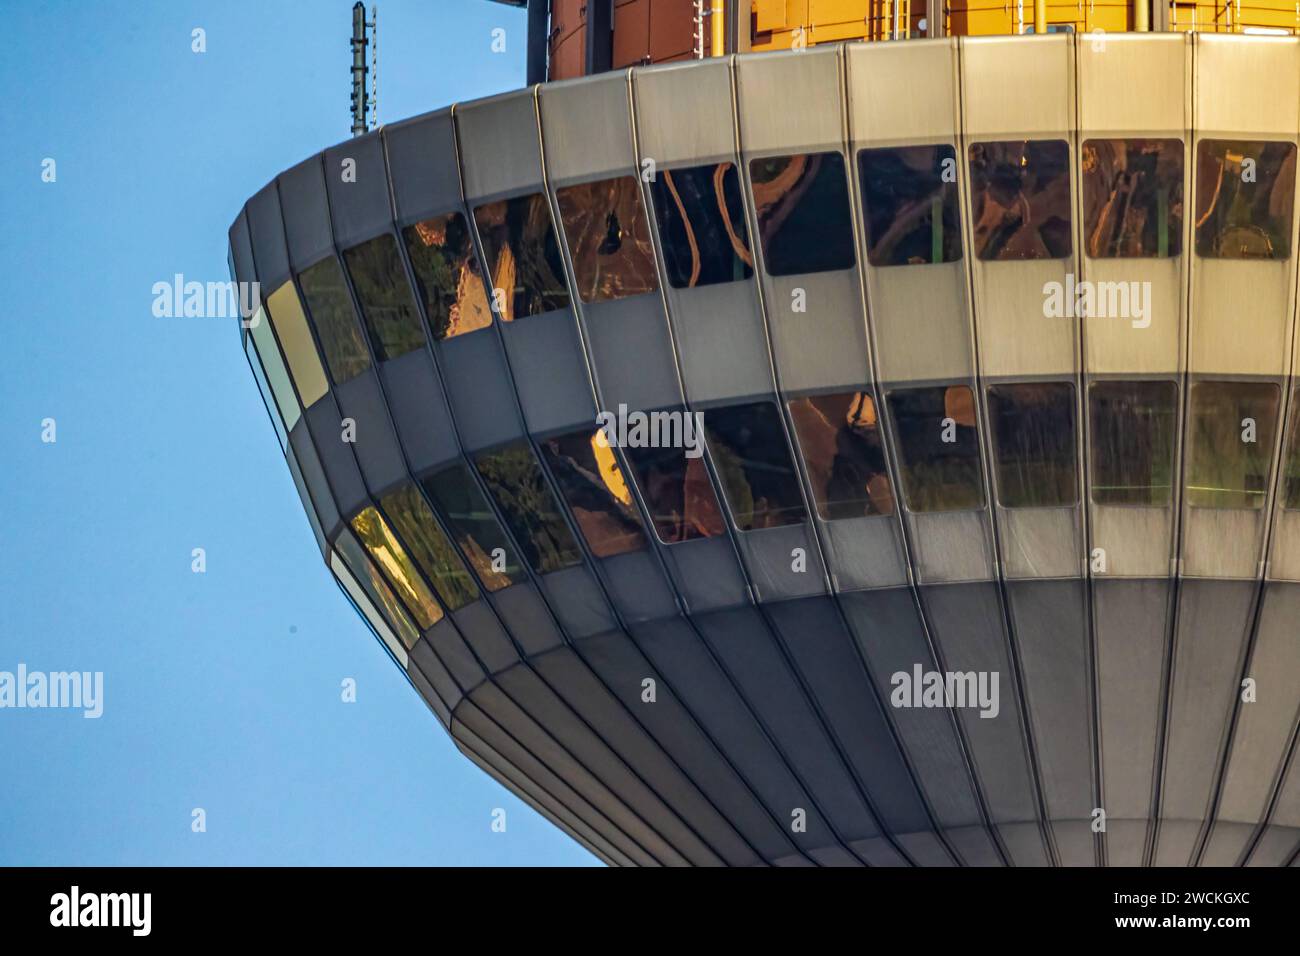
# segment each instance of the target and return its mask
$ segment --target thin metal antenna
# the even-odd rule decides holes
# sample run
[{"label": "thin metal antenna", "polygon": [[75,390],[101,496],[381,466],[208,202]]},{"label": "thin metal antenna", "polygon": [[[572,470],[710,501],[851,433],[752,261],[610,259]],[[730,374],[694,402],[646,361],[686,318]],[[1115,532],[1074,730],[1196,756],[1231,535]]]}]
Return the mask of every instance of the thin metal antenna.
[{"label": "thin metal antenna", "polygon": [[372,115],[371,128],[377,128],[379,124],[378,95],[378,7],[376,2],[371,9],[371,19],[368,24],[371,29],[373,38],[371,50],[372,55],[371,82],[372,95],[371,100]]},{"label": "thin metal antenna", "polygon": [[351,69],[352,77],[351,107],[352,121],[351,133],[356,137],[367,131],[368,100],[366,78],[368,72],[365,55],[368,39],[364,4],[358,0],[352,9],[352,31],[351,44],[353,60]]}]

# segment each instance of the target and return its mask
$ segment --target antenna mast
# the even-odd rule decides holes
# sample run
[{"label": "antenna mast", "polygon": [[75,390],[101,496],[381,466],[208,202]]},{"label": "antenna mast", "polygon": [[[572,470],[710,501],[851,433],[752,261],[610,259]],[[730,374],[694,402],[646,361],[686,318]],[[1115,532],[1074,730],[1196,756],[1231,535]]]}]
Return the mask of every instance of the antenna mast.
[{"label": "antenna mast", "polygon": [[351,67],[352,81],[351,104],[352,125],[351,131],[354,136],[363,135],[368,129],[367,119],[369,110],[369,101],[366,81],[368,72],[365,53],[368,44],[367,27],[364,4],[358,0],[352,8],[352,30],[351,45],[353,62]]}]

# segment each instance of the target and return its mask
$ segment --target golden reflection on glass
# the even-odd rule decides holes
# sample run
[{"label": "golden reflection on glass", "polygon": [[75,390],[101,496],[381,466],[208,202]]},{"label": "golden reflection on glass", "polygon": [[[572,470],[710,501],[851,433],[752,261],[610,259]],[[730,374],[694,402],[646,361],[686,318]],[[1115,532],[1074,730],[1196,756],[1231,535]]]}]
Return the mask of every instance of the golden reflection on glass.
[{"label": "golden reflection on glass", "polygon": [[329,387],[296,289],[291,280],[278,287],[267,299],[266,308],[287,360],[289,369],[305,407],[309,407],[325,395]]},{"label": "golden reflection on glass", "polygon": [[979,259],[1002,261],[1066,258],[1071,252],[1071,204],[1068,145],[1064,140],[978,142],[969,146],[972,216],[975,251]]},{"label": "golden reflection on glass", "polygon": [[[703,456],[688,457],[685,444],[676,446],[626,448],[625,453],[659,539],[666,544],[720,535],[726,532],[723,516]],[[695,448],[702,449],[703,433],[697,432]],[[678,414],[686,414],[685,410],[678,410]]]},{"label": "golden reflection on glass", "polygon": [[380,610],[403,644],[409,650],[413,648],[420,635],[418,630],[407,612],[391,589],[375,563],[371,561],[350,531],[344,530],[340,534],[335,544],[336,549],[345,564],[376,607]]},{"label": "golden reflection on glass", "polygon": [[604,431],[599,429],[594,432],[582,431],[545,440],[541,444],[543,455],[584,539],[595,557],[608,557],[640,549],[646,546],[641,523],[625,478],[610,447],[604,441]]},{"label": "golden reflection on glass", "polygon": [[1081,151],[1081,184],[1083,195],[1084,239],[1086,255],[1096,258],[1172,257],[1182,253],[1184,149],[1181,139],[1097,139],[1084,141]]},{"label": "golden reflection on glass", "polygon": [[539,193],[484,204],[474,210],[475,223],[481,241],[489,286],[498,299],[497,310],[502,321],[511,321],[568,307],[570,300],[564,276],[563,261],[545,196]]},{"label": "golden reflection on glass", "polygon": [[643,294],[657,289],[654,256],[637,178],[627,176],[560,188],[557,195],[562,221],[572,257],[578,293],[583,302],[599,302]]},{"label": "golden reflection on glass", "polygon": [[1196,249],[1198,255],[1209,258],[1282,260],[1289,257],[1296,172],[1296,146],[1290,142],[1208,140],[1198,143],[1196,197],[1197,202]]},{"label": "golden reflection on glass", "polygon": [[752,276],[753,265],[737,169],[733,163],[726,163],[660,171],[650,184],[669,284],[675,288],[694,287],[746,279]]},{"label": "golden reflection on glass", "polygon": [[454,611],[477,599],[478,591],[466,568],[420,493],[413,485],[407,484],[381,498],[381,505],[404,542],[411,556],[432,583],[442,601]]},{"label": "golden reflection on glass", "polygon": [[850,268],[856,263],[844,160],[839,152],[757,158],[750,162],[751,180],[765,267],[772,276],[825,272]]},{"label": "golden reflection on glass", "polygon": [[405,228],[402,233],[420,294],[435,340],[441,340],[487,327],[491,320],[490,302],[479,272],[478,262],[465,218],[460,212],[422,220]]},{"label": "golden reflection on glass", "polygon": [[427,629],[443,618],[443,612],[407,554],[396,539],[391,529],[373,506],[368,506],[352,519],[351,524],[374,563],[378,565],[417,621],[422,629]]},{"label": "golden reflection on glass", "polygon": [[1192,507],[1254,510],[1262,508],[1266,497],[1280,391],[1273,383],[1204,381],[1192,384],[1189,428],[1190,456],[1186,472],[1188,504]]},{"label": "golden reflection on glass", "polygon": [[806,467],[818,513],[824,521],[893,513],[894,508],[893,493],[887,470],[877,411],[873,397],[867,392],[847,392],[796,399],[788,404]]}]

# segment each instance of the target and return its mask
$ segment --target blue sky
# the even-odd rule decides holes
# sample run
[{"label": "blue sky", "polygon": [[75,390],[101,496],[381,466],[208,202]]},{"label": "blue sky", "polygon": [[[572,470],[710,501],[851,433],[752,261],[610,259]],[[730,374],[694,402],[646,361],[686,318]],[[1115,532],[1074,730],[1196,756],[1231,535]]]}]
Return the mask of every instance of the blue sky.
[{"label": "blue sky", "polygon": [[[350,0],[85,1],[8,4],[5,55],[1,58],[0,251],[9,316],[0,368],[0,492],[7,507],[0,570],[0,671],[104,671],[104,715],[88,721],[77,710],[0,710],[0,864],[64,865],[315,864],[595,864],[592,857],[463,758],[335,586],[324,566],[230,320],[153,317],[151,285],[182,272],[187,279],[226,280],[226,232],[242,203],[279,171],[348,136]],[[487,0],[385,0],[380,5],[380,119],[389,121],[520,86],[524,82],[525,15]],[[357,681],[358,702],[342,704],[339,687],[346,676]],[[489,829],[494,807],[507,809],[507,833]],[[191,550],[206,549],[207,572],[191,573]],[[206,810],[207,833],[191,832],[191,810]],[[193,28],[206,30],[207,53],[191,52]],[[495,27],[506,29],[506,53],[490,51]],[[41,182],[42,160],[55,159],[57,181]],[[40,440],[45,418],[56,420],[57,442]]]}]

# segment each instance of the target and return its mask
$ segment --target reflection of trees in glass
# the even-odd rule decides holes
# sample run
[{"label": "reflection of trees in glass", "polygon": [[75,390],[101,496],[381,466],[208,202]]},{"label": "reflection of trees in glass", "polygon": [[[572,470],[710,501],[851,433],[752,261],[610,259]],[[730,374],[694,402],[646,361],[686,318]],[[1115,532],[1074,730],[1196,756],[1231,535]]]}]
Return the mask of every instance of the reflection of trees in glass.
[{"label": "reflection of trees in glass", "polygon": [[[545,440],[541,446],[551,472],[590,550],[596,557],[607,557],[639,549],[645,546],[640,520],[624,478],[611,449],[605,443],[599,446],[603,460],[598,461],[592,433],[585,431]],[[604,432],[596,432],[602,439]]]},{"label": "reflection of trees in glass", "polygon": [[581,555],[537,462],[527,445],[516,444],[476,457],[475,464],[530,566],[539,573],[546,573],[581,563]]},{"label": "reflection of trees in glass", "polygon": [[[1187,470],[1187,498],[1190,506],[1236,509],[1260,509],[1266,496],[1280,388],[1273,384],[1205,381],[1192,385],[1189,435],[1190,459]],[[1254,441],[1247,441],[1249,422],[1253,422]]]},{"label": "reflection of trees in glass", "polygon": [[505,293],[501,318],[508,321],[568,307],[569,301],[561,254],[545,196],[539,193],[485,204],[475,209],[474,214],[492,289],[501,289]]},{"label": "reflection of trees in glass", "polygon": [[1117,505],[1163,506],[1170,504],[1174,460],[1177,388],[1173,382],[1106,381],[1093,383],[1089,391],[1091,440],[1092,499],[1098,504]]},{"label": "reflection of trees in glass", "polygon": [[1074,389],[1068,383],[1026,383],[991,386],[988,390],[990,423],[993,431],[998,497],[1003,507],[1056,507],[1072,505],[1078,501],[1074,420]]},{"label": "reflection of trees in glass", "polygon": [[737,527],[742,531],[799,523],[806,518],[802,496],[776,406],[767,401],[710,410],[704,415],[708,443]]},{"label": "reflection of trees in glass", "polygon": [[344,530],[335,542],[336,549],[345,564],[375,606],[383,615],[404,646],[410,650],[419,638],[419,632],[374,563],[368,559],[357,541],[349,531]]},{"label": "reflection of trees in glass", "polygon": [[557,189],[557,199],[574,266],[577,289],[583,302],[605,301],[651,292],[658,288],[653,251],[637,178],[627,176]]},{"label": "reflection of trees in glass", "polygon": [[405,228],[403,236],[419,291],[435,339],[439,340],[487,327],[491,319],[487,295],[480,277],[477,262],[465,217],[459,212],[425,220]]},{"label": "reflection of trees in glass", "polygon": [[1169,257],[1182,253],[1184,147],[1180,139],[1085,140],[1081,150],[1081,184],[1083,193],[1084,239],[1087,255],[1098,258]]},{"label": "reflection of trees in glass", "polygon": [[874,401],[866,392],[847,392],[801,398],[790,402],[790,409],[819,514],[825,521],[892,513],[894,505]]},{"label": "reflection of trees in glass", "polygon": [[969,148],[973,229],[976,254],[982,260],[1063,259],[1071,254],[1071,206],[1068,145],[1065,141],[974,142]]},{"label": "reflection of trees in glass", "polygon": [[869,263],[880,266],[949,262],[961,259],[960,223],[955,170],[955,149],[949,145],[866,149],[858,153],[865,211]]},{"label": "reflection of trees in glass", "polygon": [[660,540],[667,544],[726,533],[725,526],[703,457],[687,458],[683,447],[647,448],[625,449]]},{"label": "reflection of trees in glass", "polygon": [[966,385],[895,390],[888,397],[895,424],[900,453],[900,471],[908,506],[913,512],[936,512],[982,508],[984,500],[973,394]]},{"label": "reflection of trees in glass", "polygon": [[319,336],[329,370],[336,384],[342,384],[370,368],[370,356],[360,332],[341,268],[332,254],[300,273],[298,279],[312,320]]},{"label": "reflection of trees in glass", "polygon": [[443,617],[443,612],[407,554],[395,538],[390,528],[373,506],[368,506],[352,519],[351,524],[374,563],[379,567],[423,629],[429,628]]},{"label": "reflection of trees in glass", "polygon": [[454,611],[478,598],[478,590],[449,540],[438,524],[434,515],[414,486],[409,484],[382,497],[381,504],[412,557],[431,582],[444,603]]},{"label": "reflection of trees in glass", "polygon": [[431,476],[422,482],[424,489],[446,520],[464,555],[473,567],[484,587],[490,591],[497,591],[514,583],[523,576],[518,557],[480,491],[463,465],[454,465]]},{"label": "reflection of trees in glass", "polygon": [[776,276],[821,272],[851,268],[856,262],[843,156],[836,152],[752,159],[750,169],[760,237],[768,273]]},{"label": "reflection of trees in glass", "polygon": [[1196,198],[1197,202],[1196,252],[1203,257],[1242,259],[1287,259],[1290,253],[1291,225],[1296,173],[1296,146],[1291,143],[1212,140],[1203,140],[1198,144]]},{"label": "reflection of trees in glass", "polygon": [[392,235],[385,233],[342,253],[362,311],[362,317],[377,357],[381,360],[394,358],[425,345],[425,338],[400,258],[396,242]]},{"label": "reflection of trees in glass", "polygon": [[746,279],[752,276],[752,259],[736,167],[729,163],[660,171],[652,182],[651,188],[668,277],[673,288],[693,287]]}]

